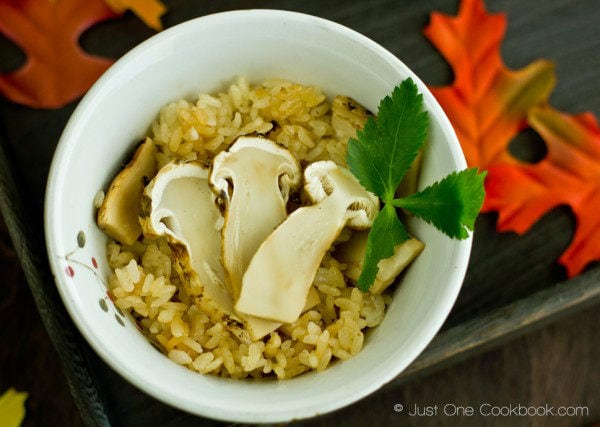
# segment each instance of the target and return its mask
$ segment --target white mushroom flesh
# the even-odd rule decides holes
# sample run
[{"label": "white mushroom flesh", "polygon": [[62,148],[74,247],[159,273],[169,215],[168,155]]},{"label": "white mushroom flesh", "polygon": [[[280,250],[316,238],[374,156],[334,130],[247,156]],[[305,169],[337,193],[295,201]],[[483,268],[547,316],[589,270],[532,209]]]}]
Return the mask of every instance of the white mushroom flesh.
[{"label": "white mushroom flesh", "polygon": [[234,300],[229,290],[228,278],[220,260],[221,248],[221,233],[219,229],[223,219],[216,203],[216,197],[208,185],[208,170],[196,163],[171,163],[161,169],[156,177],[145,190],[146,200],[150,200],[147,215],[140,218],[145,234],[153,236],[168,236],[179,266],[175,266],[184,277],[188,293],[197,296],[203,300],[202,304],[214,321],[227,321],[228,319],[245,324],[247,332],[235,324],[231,326],[237,336],[244,341],[260,339],[281,325],[271,321],[237,313],[234,308]]},{"label": "white mushroom flesh", "polygon": [[[233,314],[233,302],[226,285],[226,276],[219,259],[221,245],[220,232],[217,228],[221,215],[215,201],[215,196],[207,185],[208,171],[199,164],[189,163],[171,163],[161,169],[156,177],[145,190],[145,194],[151,201],[149,220],[142,222],[145,233],[157,236],[168,235],[171,241],[183,245],[189,259],[184,261],[197,276],[197,280],[191,280],[188,291],[192,296],[203,292],[208,296],[227,314]],[[187,256],[176,251],[178,259]]]},{"label": "white mushroom flesh", "polygon": [[[276,322],[267,320],[237,312],[237,314],[240,318],[244,319],[249,332],[253,340],[257,340],[260,339],[279,328],[283,324],[280,322]],[[311,286],[307,295],[305,304],[302,310],[303,313],[315,307],[321,302],[317,290]]]},{"label": "white mushroom flesh", "polygon": [[[380,261],[378,264],[379,269],[374,283],[369,289],[370,293],[377,294],[382,292],[393,283],[396,278],[422,251],[425,245],[414,237],[395,246],[393,255],[389,258]],[[363,268],[368,238],[368,232],[364,231],[359,231],[354,233],[348,241],[337,246],[334,255],[337,260],[346,265],[345,274],[352,280],[356,282],[360,276]]]},{"label": "white mushroom flesh", "polygon": [[231,289],[234,299],[238,298],[242,283],[242,278],[250,261],[261,244],[287,216],[286,205],[290,189],[298,187],[301,177],[300,168],[296,160],[289,152],[268,139],[253,137],[240,137],[228,152],[222,152],[214,159],[210,175],[210,185],[216,193],[227,200],[222,238],[223,262],[230,279]]},{"label": "white mushroom flesh", "polygon": [[306,191],[316,204],[300,208],[292,213],[262,244],[253,258],[243,278],[242,292],[235,308],[240,312],[277,321],[291,323],[298,318],[306,301],[309,289],[322,259],[345,225],[355,229],[364,229],[370,227],[378,208],[378,198],[366,191],[349,171],[328,161],[312,163],[305,171]]}]

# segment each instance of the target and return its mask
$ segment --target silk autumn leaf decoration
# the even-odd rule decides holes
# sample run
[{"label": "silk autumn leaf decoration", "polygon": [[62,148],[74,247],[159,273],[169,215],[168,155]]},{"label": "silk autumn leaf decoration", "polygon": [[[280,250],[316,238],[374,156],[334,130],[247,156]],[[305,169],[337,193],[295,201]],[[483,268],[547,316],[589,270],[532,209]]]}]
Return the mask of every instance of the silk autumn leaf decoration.
[{"label": "silk autumn leaf decoration", "polygon": [[87,0],[83,3],[79,0],[0,0],[0,31],[19,46],[28,55],[25,64],[14,72],[0,75],[0,92],[7,98],[14,102],[36,108],[57,108],[67,104],[82,95],[110,65],[112,61],[87,54],[79,47],[78,40],[83,32],[95,24],[117,16],[102,0]]},{"label": "silk autumn leaf decoration", "polygon": [[488,172],[486,208],[499,212],[498,229],[502,231],[513,231],[524,234],[544,213],[560,205],[569,205],[578,221],[574,237],[569,246],[561,256],[558,261],[565,266],[570,277],[580,273],[589,262],[600,259],[600,184],[600,128],[595,117],[590,113],[573,116],[557,111],[550,107],[546,106],[532,109],[529,114],[529,123],[547,144],[547,156],[540,162],[532,165],[510,164],[491,165]]},{"label": "silk autumn leaf decoration", "polygon": [[104,0],[4,0],[0,0],[0,32],[17,44],[26,54],[26,63],[15,72],[0,74],[0,93],[13,102],[35,108],[49,109],[62,107],[84,94],[113,61],[88,54],[79,46],[79,39],[82,33],[96,24],[118,16],[126,9],[131,9],[152,28],[161,29],[160,17],[166,10],[159,0],[107,0],[115,10],[111,9]]},{"label": "silk autumn leaf decoration", "polygon": [[17,392],[14,388],[10,388],[0,395],[0,425],[8,427],[15,426],[20,426],[24,419],[26,414],[25,403],[28,397],[28,394],[24,392]]},{"label": "silk autumn leaf decoration", "polygon": [[[444,87],[432,87],[432,91],[453,123],[469,165],[489,169],[486,181],[486,197],[482,211],[499,211],[498,231],[514,231],[520,234],[527,232],[536,221],[553,208],[563,204],[571,207],[577,221],[575,237],[558,261],[566,267],[569,278],[578,275],[589,262],[600,259],[600,187],[600,127],[591,113],[574,116],[559,112],[548,106],[548,100],[555,83],[554,67],[549,61],[539,60],[520,70],[514,71],[505,67],[500,54],[500,46],[505,34],[507,21],[505,15],[487,13],[481,0],[462,0],[456,18],[433,12],[425,34],[451,65],[455,75],[454,84]],[[537,164],[524,164],[510,155],[507,145],[519,132],[530,125],[543,139],[547,146],[547,156]]]},{"label": "silk autumn leaf decoration", "polygon": [[162,30],[162,24],[159,18],[166,12],[166,8],[162,2],[158,0],[105,0],[109,7],[118,13],[122,13],[129,9],[133,12],[149,27],[157,31]]},{"label": "silk autumn leaf decoration", "polygon": [[458,16],[454,17],[435,12],[431,14],[431,21],[424,33],[450,64],[454,72],[455,80],[451,86],[430,88],[450,119],[456,131],[469,165],[484,168],[493,163],[514,161],[506,149],[513,137],[526,127],[527,110],[547,100],[555,84],[554,68],[552,62],[539,60],[520,70],[514,71],[505,67],[499,50],[507,27],[506,15],[501,14],[491,15],[486,12],[481,0],[462,0]]}]

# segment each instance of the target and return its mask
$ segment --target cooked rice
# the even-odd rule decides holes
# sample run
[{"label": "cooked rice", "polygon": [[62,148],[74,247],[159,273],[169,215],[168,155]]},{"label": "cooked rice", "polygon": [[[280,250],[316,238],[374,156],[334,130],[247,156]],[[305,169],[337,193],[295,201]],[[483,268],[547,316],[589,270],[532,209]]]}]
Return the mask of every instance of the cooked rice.
[{"label": "cooked rice", "polygon": [[[284,325],[263,339],[255,342],[242,342],[222,323],[214,323],[198,304],[187,295],[173,266],[174,257],[166,240],[145,238],[129,247],[111,241],[107,248],[109,264],[114,271],[108,282],[117,307],[129,312],[151,341],[161,348],[171,360],[198,372],[236,378],[274,376],[279,379],[287,379],[311,370],[322,371],[334,361],[347,359],[360,351],[364,342],[364,331],[382,322],[390,296],[359,292],[344,275],[345,266],[336,261],[329,253],[324,257],[313,283],[321,303],[303,314],[296,322]],[[319,160],[331,160],[344,167],[349,126],[339,125],[339,120],[332,122],[332,107],[320,89],[278,80],[270,80],[252,88],[245,79],[241,78],[225,92],[214,95],[201,94],[195,102],[180,100],[169,104],[162,109],[157,120],[152,125],[150,135],[159,147],[159,168],[174,159],[194,160],[208,162],[219,152],[225,150],[241,135],[262,135],[288,148],[304,165]],[[348,240],[350,233],[345,230],[338,240]]]}]

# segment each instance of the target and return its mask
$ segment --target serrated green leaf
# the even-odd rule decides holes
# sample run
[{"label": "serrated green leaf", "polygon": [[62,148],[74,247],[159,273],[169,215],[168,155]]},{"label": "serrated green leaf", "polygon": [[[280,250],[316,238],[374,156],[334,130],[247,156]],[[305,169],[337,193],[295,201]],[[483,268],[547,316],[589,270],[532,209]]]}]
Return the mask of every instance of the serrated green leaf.
[{"label": "serrated green leaf", "polygon": [[480,173],[476,168],[473,168],[451,174],[420,192],[401,199],[393,200],[394,205],[405,209],[433,225],[441,231],[453,238],[465,239],[473,229],[475,220],[480,210],[485,196],[484,183],[486,172]]},{"label": "serrated green leaf", "polygon": [[374,282],[377,276],[379,261],[391,257],[394,253],[394,247],[409,239],[410,237],[399,219],[393,206],[388,203],[379,213],[375,219],[368,236],[365,258],[363,265],[363,269],[358,280],[358,287],[363,291],[367,291]]},{"label": "serrated green leaf", "polygon": [[427,134],[428,122],[428,115],[423,109],[423,99],[412,79],[408,78],[395,88],[390,96],[386,96],[380,103],[377,118],[369,117],[363,129],[357,132],[357,138],[349,140],[347,162],[350,169],[365,188],[380,197],[386,202],[392,202],[395,191],[406,172],[416,157],[419,150],[423,145]]},{"label": "serrated green leaf", "polygon": [[417,216],[431,223],[447,235],[461,239],[468,237],[468,231],[473,230],[475,219],[481,207],[485,195],[483,187],[485,173],[479,174],[474,169],[452,174],[419,193],[400,199],[394,199],[397,188],[425,142],[428,125],[427,113],[423,109],[423,99],[410,77],[394,89],[391,95],[384,98],[380,103],[377,118],[370,117],[362,130],[357,132],[357,138],[349,140],[348,147],[347,163],[351,171],[365,188],[382,199],[384,207],[377,217],[369,234],[363,269],[357,285],[365,292],[376,280],[379,262],[393,255],[395,246],[410,237],[398,218],[394,206],[405,208]]}]

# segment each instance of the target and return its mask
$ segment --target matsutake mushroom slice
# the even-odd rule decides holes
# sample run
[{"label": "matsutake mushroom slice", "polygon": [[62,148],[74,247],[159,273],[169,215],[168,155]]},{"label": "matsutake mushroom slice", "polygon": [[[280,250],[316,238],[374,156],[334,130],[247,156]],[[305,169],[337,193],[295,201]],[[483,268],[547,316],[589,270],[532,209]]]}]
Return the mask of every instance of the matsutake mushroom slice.
[{"label": "matsutake mushroom slice", "polygon": [[298,162],[290,152],[267,139],[255,137],[240,137],[226,152],[222,152],[215,157],[210,172],[209,182],[214,192],[226,201],[225,218],[222,234],[223,264],[229,275],[234,300],[239,297],[243,276],[258,247],[287,216],[286,206],[290,190],[298,188],[301,178],[301,172]]},{"label": "matsutake mushroom slice", "polygon": [[187,292],[193,296],[204,294],[213,300],[221,310],[228,314],[233,314],[233,301],[226,285],[226,277],[219,259],[221,243],[220,234],[221,215],[214,196],[207,183],[209,170],[197,163],[171,163],[163,167],[144,191],[140,221],[145,235],[152,237],[166,236],[172,248],[176,259],[176,265],[186,277]]},{"label": "matsutake mushroom slice", "polygon": [[[283,324],[280,322],[275,322],[237,312],[237,315],[246,322],[246,326],[253,340],[257,340],[260,339],[279,328]],[[318,293],[315,287],[311,286],[307,296],[305,304],[302,310],[302,314],[306,312],[318,305],[321,301]]]},{"label": "matsutake mushroom slice", "polygon": [[[422,242],[415,238],[411,238],[395,246],[393,255],[389,258],[381,260],[378,264],[379,269],[374,284],[368,289],[372,294],[378,294],[384,291],[387,287],[393,283],[396,278],[423,250],[425,246]],[[353,233],[349,240],[337,246],[333,255],[337,260],[346,265],[345,273],[352,281],[357,282],[363,268],[368,238],[368,232],[364,231],[359,231]]]},{"label": "matsutake mushroom slice", "polygon": [[112,238],[126,245],[132,245],[142,232],[138,219],[138,214],[140,206],[140,199],[145,186],[156,173],[157,164],[156,159],[156,148],[151,138],[147,138],[136,151],[132,159],[127,165],[115,178],[112,182],[97,215],[97,222],[99,227]]},{"label": "matsutake mushroom slice", "polygon": [[220,230],[223,219],[216,203],[216,197],[208,186],[208,169],[196,163],[170,163],[162,168],[154,179],[145,189],[140,219],[145,235],[152,237],[166,236],[176,259],[174,267],[183,280],[187,293],[196,298],[214,322],[226,322],[239,339],[245,342],[259,339],[275,330],[280,324],[267,320],[244,315],[235,312],[233,298],[229,291],[228,278],[220,261],[221,249],[221,234]]},{"label": "matsutake mushroom slice", "polygon": [[242,290],[235,308],[240,312],[277,321],[291,323],[298,318],[306,302],[308,292],[323,257],[345,226],[359,230],[371,227],[379,207],[379,199],[364,189],[350,171],[330,161],[322,161],[311,164],[305,171],[305,189],[308,195],[315,204],[297,209],[264,241],[252,259],[243,279]]}]

